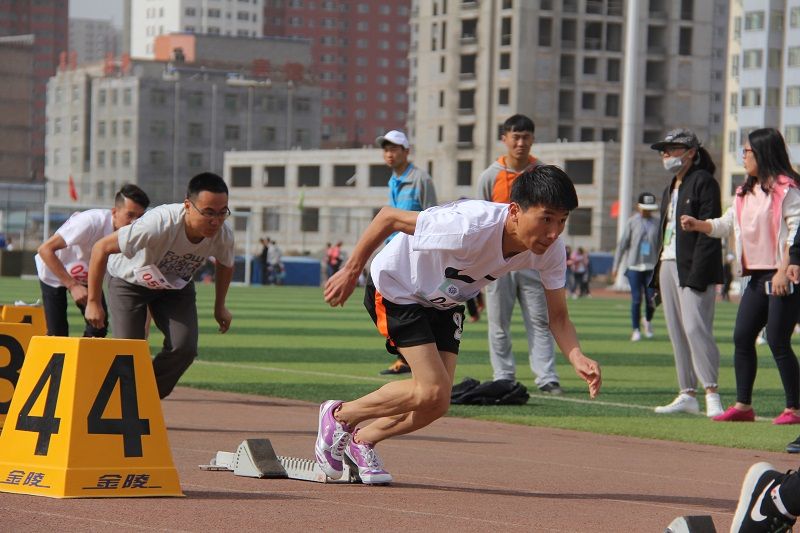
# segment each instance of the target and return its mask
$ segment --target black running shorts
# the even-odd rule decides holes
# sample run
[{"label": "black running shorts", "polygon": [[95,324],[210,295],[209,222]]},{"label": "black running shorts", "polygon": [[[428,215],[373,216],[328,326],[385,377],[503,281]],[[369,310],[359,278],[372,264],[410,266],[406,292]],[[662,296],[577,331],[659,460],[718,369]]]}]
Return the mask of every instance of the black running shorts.
[{"label": "black running shorts", "polygon": [[415,346],[432,343],[436,344],[438,350],[458,354],[464,315],[464,306],[460,305],[446,310],[442,310],[417,304],[396,304],[383,298],[369,278],[366,288],[364,304],[380,332],[386,339],[386,349],[391,354],[400,355],[398,348]]}]

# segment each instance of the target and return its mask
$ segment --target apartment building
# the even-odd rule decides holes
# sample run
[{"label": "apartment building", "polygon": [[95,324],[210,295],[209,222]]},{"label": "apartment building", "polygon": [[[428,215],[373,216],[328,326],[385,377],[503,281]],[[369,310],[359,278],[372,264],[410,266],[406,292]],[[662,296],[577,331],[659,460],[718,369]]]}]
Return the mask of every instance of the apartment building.
[{"label": "apartment building", "polygon": [[[481,2],[474,0],[412,2],[409,100],[409,134],[417,147],[417,161],[428,168],[445,198],[474,194],[477,177],[504,150],[499,141],[499,129],[505,119],[518,112],[534,118],[537,142],[589,142],[617,143],[620,139],[623,87],[624,38],[627,27],[623,0],[502,0]],[[680,126],[693,128],[713,153],[719,150],[723,123],[724,73],[728,0],[651,0],[641,3],[637,32],[634,130],[637,144],[648,144],[663,137],[667,130]],[[602,179],[616,181],[619,175],[606,173]],[[635,176],[638,181],[659,176]],[[635,194],[641,183],[634,182]],[[649,165],[643,160],[637,167]]]},{"label": "apartment building", "polygon": [[[155,205],[182,200],[188,180],[197,173],[207,171],[223,173],[223,152],[234,150],[262,150],[319,147],[320,89],[310,79],[298,78],[284,71],[282,65],[308,62],[308,42],[281,39],[249,40],[237,47],[237,38],[206,36],[196,38],[214,41],[207,48],[233,59],[236,52],[224,53],[226,48],[247,50],[247,45],[261,43],[260,56],[272,57],[275,65],[268,78],[254,76],[251,68],[252,58],[244,54],[239,57],[240,64],[231,63],[226,67],[216,60],[205,65],[202,57],[177,61],[117,60],[83,67],[62,69],[49,81],[47,148],[48,198],[53,202],[84,205],[103,205],[109,202],[120,185],[126,182],[136,183],[147,191]],[[75,185],[78,201],[71,201],[69,195],[70,176]],[[186,48],[194,55],[204,47]]]},{"label": "apartment building", "polygon": [[743,182],[745,174],[742,164],[742,147],[750,130],[772,126],[782,132],[788,145],[790,157],[794,164],[800,163],[800,0],[736,0],[731,2],[729,51],[727,69],[726,119],[724,136],[726,143],[722,164],[722,178],[723,202],[731,204],[737,186]]},{"label": "apartment building", "polygon": [[243,37],[262,37],[262,26],[263,0],[131,0],[125,6],[130,10],[126,17],[126,22],[130,28],[125,32],[130,40],[130,56],[140,58],[154,58],[154,41],[157,36],[177,32]]}]

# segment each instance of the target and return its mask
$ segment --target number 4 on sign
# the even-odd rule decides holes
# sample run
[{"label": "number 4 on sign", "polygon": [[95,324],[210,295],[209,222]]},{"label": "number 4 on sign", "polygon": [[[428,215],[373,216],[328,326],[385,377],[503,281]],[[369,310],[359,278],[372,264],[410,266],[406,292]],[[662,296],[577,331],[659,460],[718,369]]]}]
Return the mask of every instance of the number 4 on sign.
[{"label": "number 4 on sign", "polygon": [[0,491],[60,497],[182,496],[169,448],[148,347],[146,341],[105,339],[34,337],[30,344],[0,441]]}]

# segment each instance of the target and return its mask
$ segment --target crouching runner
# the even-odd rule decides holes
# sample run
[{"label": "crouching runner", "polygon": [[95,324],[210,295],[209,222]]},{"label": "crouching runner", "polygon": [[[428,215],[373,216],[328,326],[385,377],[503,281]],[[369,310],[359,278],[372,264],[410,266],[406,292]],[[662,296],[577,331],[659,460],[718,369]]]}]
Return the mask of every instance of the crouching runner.
[{"label": "crouching runner", "polygon": [[[324,288],[324,300],[332,306],[343,305],[353,291],[368,259],[391,233],[400,232],[372,261],[364,302],[380,333],[386,337],[388,351],[404,355],[412,370],[411,378],[388,383],[375,391],[353,401],[328,400],[320,406],[318,434],[315,447],[316,461],[329,477],[337,480],[342,474],[344,453],[356,464],[364,484],[381,484],[393,481],[373,448],[382,440],[416,431],[443,416],[448,410],[463,322],[464,302],[477,295],[483,286],[511,271],[531,268],[540,272],[546,295],[550,328],[560,348],[581,378],[588,383],[590,397],[595,398],[601,387],[600,365],[583,354],[568,314],[565,289],[566,261],[565,246],[560,237],[570,212],[578,206],[577,194],[569,177],[556,166],[539,166],[520,175],[512,185],[511,204],[466,200],[415,212],[384,207],[368,226],[343,268],[329,279]],[[374,421],[359,428],[367,420]]]}]

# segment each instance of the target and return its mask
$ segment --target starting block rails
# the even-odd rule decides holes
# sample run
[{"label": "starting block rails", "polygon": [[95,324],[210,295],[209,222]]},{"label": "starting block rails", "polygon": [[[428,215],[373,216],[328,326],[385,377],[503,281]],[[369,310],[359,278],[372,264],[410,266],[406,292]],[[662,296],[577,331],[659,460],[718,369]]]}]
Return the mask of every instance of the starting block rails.
[{"label": "starting block rails", "polygon": [[198,465],[202,470],[211,471],[233,471],[235,475],[247,477],[264,478],[285,478],[323,483],[362,483],[357,468],[346,455],[342,477],[337,480],[329,478],[313,460],[280,456],[276,454],[269,439],[247,439],[240,444],[235,452],[218,451],[208,465]]},{"label": "starting block rails", "polygon": [[696,516],[684,516],[676,518],[665,530],[664,533],[717,533],[712,517],[707,515],[700,515]]},{"label": "starting block rails", "polygon": [[91,338],[37,337],[31,339],[0,439],[0,491],[60,498],[87,497],[119,497],[182,496],[177,473],[172,460],[147,341]]}]

